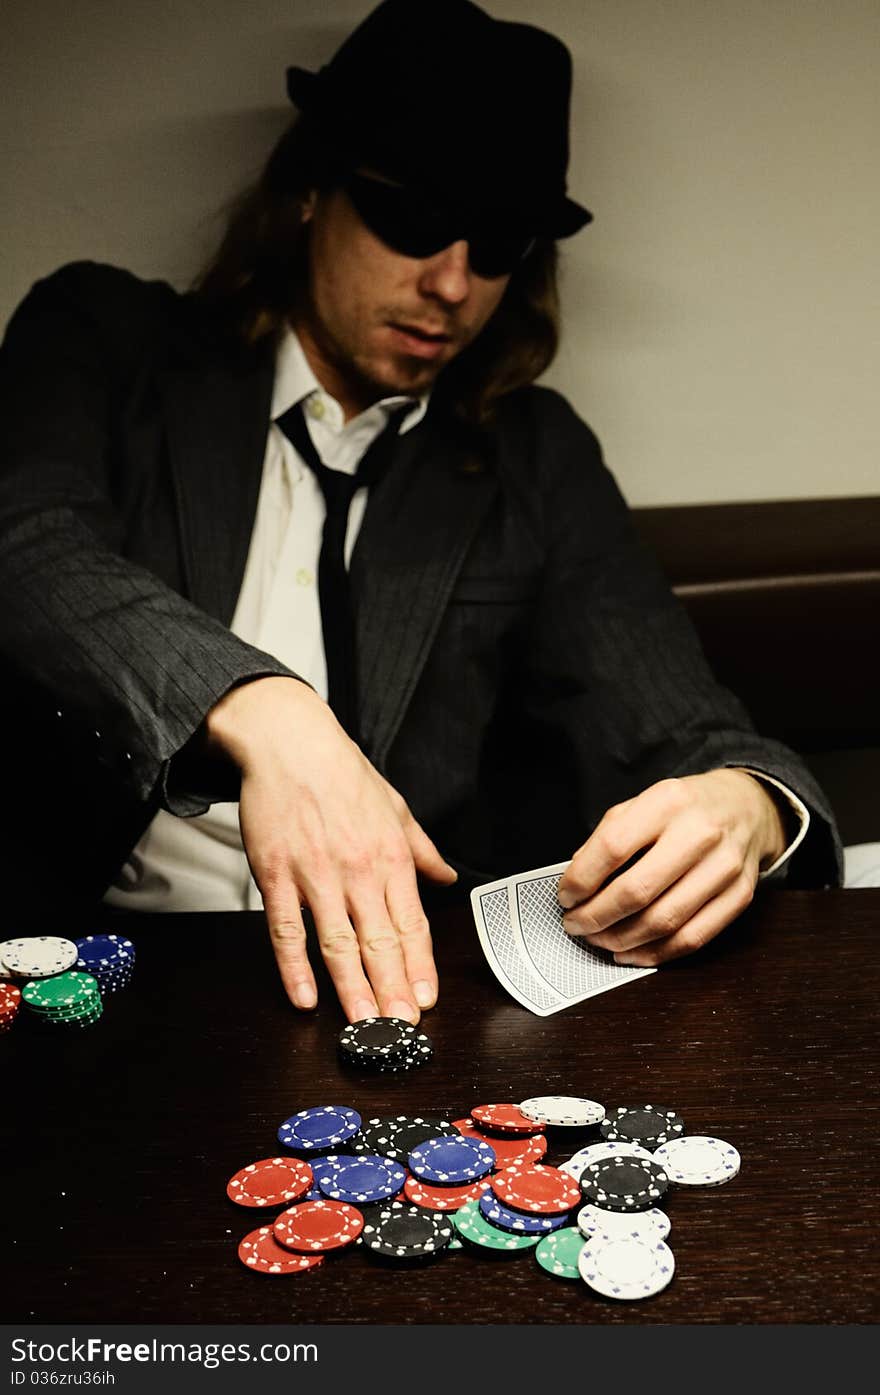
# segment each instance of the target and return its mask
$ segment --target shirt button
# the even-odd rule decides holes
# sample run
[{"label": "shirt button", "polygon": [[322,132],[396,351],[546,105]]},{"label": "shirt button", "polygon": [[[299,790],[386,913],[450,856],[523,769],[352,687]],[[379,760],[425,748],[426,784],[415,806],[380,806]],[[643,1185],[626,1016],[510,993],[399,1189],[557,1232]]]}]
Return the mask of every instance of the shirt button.
[{"label": "shirt button", "polygon": [[313,584],[314,580],[314,575],[308,568],[299,568],[296,573],[296,580],[298,585],[303,586],[309,586]]},{"label": "shirt button", "polygon": [[310,416],[317,420],[321,419],[325,416],[326,408],[322,399],[316,395],[309,399],[307,411],[308,410]]}]

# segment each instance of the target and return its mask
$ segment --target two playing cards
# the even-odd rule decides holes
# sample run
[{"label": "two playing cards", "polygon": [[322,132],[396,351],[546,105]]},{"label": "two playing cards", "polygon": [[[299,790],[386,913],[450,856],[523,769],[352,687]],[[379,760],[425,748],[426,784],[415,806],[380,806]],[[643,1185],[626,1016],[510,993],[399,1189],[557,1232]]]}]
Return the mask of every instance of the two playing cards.
[{"label": "two playing cards", "polygon": [[568,862],[548,866],[476,887],[471,894],[471,903],[481,945],[491,968],[507,992],[533,1013],[545,1016],[656,970],[615,964],[611,952],[591,947],[585,940],[570,936],[562,925],[563,912],[557,901],[557,888]]}]

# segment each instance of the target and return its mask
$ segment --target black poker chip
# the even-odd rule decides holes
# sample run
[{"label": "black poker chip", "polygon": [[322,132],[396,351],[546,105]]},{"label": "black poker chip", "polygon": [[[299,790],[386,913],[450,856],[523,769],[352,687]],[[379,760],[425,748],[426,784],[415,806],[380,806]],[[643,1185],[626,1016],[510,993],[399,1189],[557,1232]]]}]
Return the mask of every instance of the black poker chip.
[{"label": "black poker chip", "polygon": [[428,1139],[438,1137],[457,1137],[458,1133],[453,1124],[440,1116],[424,1116],[412,1117],[401,1115],[391,1118],[378,1117],[367,1120],[349,1146],[354,1153],[376,1153],[396,1161],[405,1161],[412,1150]]},{"label": "black poker chip", "polygon": [[404,1019],[377,1016],[363,1019],[345,1027],[339,1036],[338,1045],[340,1055],[346,1063],[365,1069],[382,1072],[407,1070],[426,1062],[434,1051],[429,1037]]},{"label": "black poker chip", "polygon": [[361,1236],[362,1245],[373,1255],[389,1260],[408,1261],[429,1258],[447,1248],[454,1235],[454,1228],[450,1217],[441,1212],[401,1202],[392,1202],[366,1221]]},{"label": "black poker chip", "polygon": [[361,1060],[378,1061],[400,1055],[417,1034],[417,1029],[410,1023],[401,1018],[376,1016],[368,1017],[347,1025],[340,1034],[338,1043],[341,1053]]},{"label": "black poker chip", "polygon": [[635,1212],[655,1206],[667,1190],[669,1183],[667,1173],[656,1161],[627,1155],[601,1160],[587,1166],[581,1175],[580,1184],[584,1200],[606,1210],[618,1212]]},{"label": "black poker chip", "polygon": [[624,1142],[637,1144],[650,1151],[661,1145],[681,1136],[684,1132],[684,1120],[673,1110],[647,1104],[638,1106],[621,1106],[608,1111],[605,1120],[599,1125],[601,1137],[608,1142]]}]

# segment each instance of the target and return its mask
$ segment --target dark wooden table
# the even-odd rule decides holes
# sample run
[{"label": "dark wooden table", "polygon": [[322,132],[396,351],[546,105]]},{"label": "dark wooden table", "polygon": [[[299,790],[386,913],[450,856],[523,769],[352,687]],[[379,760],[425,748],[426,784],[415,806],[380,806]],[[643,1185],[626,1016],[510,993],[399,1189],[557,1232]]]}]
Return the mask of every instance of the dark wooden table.
[{"label": "dark wooden table", "polygon": [[[818,893],[772,892],[707,952],[549,1018],[536,1018],[506,996],[485,966],[467,908],[445,908],[433,916],[442,998],[425,1022],[437,1048],[430,1064],[398,1077],[369,1076],[340,1066],[334,1048],[342,1017],[325,980],[318,1012],[302,1017],[285,1005],[260,916],[184,916],[126,922],[138,951],[135,983],[110,1001],[101,1025],[83,1032],[42,1029],[25,1020],[0,1042],[3,1065],[3,1309],[5,1322],[614,1324],[861,1324],[880,1319],[877,1229],[880,890]],[[414,1271],[380,1267],[358,1248],[302,1275],[277,1280],[248,1273],[236,1259],[236,1245],[258,1216],[226,1201],[225,1182],[244,1163],[279,1152],[274,1135],[281,1120],[306,1105],[350,1103],[364,1115],[437,1111],[458,1119],[475,1103],[519,1099],[540,1093],[584,1094],[606,1103],[652,1102],[679,1109],[690,1132],[714,1134],[735,1144],[744,1158],[740,1176],[719,1189],[677,1190],[667,1199],[677,1270],[670,1288],[647,1302],[621,1305],[595,1297],[583,1284],[550,1279],[530,1255],[494,1261],[466,1250]],[[555,1132],[547,1160],[562,1162],[583,1139]]]}]

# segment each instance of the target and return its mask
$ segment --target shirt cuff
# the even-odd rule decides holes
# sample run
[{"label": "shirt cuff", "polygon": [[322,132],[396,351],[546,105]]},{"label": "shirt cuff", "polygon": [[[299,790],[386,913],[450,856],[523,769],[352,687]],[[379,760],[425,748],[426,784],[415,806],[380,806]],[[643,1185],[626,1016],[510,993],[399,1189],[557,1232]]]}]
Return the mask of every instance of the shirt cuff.
[{"label": "shirt cuff", "polygon": [[758,881],[765,880],[782,869],[805,838],[810,825],[810,814],[808,809],[796,794],[780,781],[762,771],[750,767],[738,766],[736,768],[744,771],[763,783],[771,785],[784,796],[794,816],[798,820],[799,829],[784,851],[770,867],[758,873]]}]

